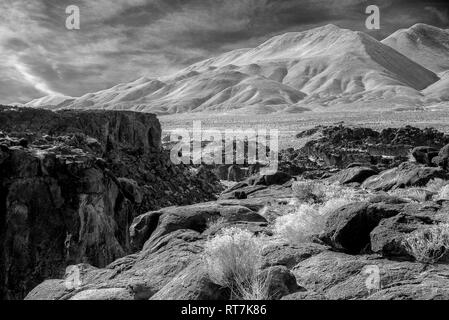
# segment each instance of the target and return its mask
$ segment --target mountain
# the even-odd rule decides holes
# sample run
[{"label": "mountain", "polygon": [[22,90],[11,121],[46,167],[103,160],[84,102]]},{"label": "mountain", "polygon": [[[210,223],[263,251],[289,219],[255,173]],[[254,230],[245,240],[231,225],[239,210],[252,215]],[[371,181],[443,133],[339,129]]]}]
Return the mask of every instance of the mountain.
[{"label": "mountain", "polygon": [[49,108],[54,107],[64,102],[65,101],[72,99],[73,100],[74,98],[68,96],[62,95],[48,95],[50,96],[46,96],[36,99],[35,99],[25,104],[22,105],[25,107],[40,107],[45,108],[45,107]]},{"label": "mountain", "polygon": [[235,50],[194,64],[174,74],[156,79],[142,78],[130,83],[120,84],[109,89],[85,95],[81,97],[67,100],[53,108],[102,109],[127,109],[165,114],[192,112],[223,112],[268,113],[280,111],[301,112],[313,106],[321,106],[379,101],[385,106],[390,106],[384,101],[399,101],[406,104],[416,103],[422,99],[421,91],[439,80],[437,75],[387,45],[380,42],[365,33],[342,29],[333,24],[307,31],[287,33],[270,39],[256,48]]},{"label": "mountain", "polygon": [[449,70],[440,74],[441,79],[424,90],[423,91],[426,97],[426,100],[430,102],[434,102],[449,101]]},{"label": "mountain", "polygon": [[417,24],[408,29],[401,29],[391,35],[381,42],[389,46],[435,73],[439,73],[446,70],[449,70],[449,30],[442,29],[432,26],[424,24]]}]

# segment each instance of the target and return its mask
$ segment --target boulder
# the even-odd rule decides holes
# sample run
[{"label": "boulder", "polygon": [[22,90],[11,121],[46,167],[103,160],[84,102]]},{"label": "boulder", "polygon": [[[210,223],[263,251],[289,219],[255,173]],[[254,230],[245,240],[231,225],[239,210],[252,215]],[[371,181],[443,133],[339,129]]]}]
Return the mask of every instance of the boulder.
[{"label": "boulder", "polygon": [[[373,299],[428,299],[447,297],[447,289],[449,285],[449,267],[445,265],[437,265],[430,269],[419,263],[392,261],[375,256],[355,256],[337,252],[325,251],[299,263],[293,270],[299,285],[306,289],[305,296],[309,292],[316,296],[320,296],[330,300]],[[435,289],[432,293],[431,284],[435,284]]]},{"label": "boulder", "polygon": [[171,232],[182,229],[190,229],[202,233],[207,229],[209,224],[221,219],[226,222],[259,222],[266,223],[265,219],[257,213],[245,207],[237,205],[233,206],[224,206],[211,202],[202,204],[180,207],[173,207],[162,209],[158,211],[147,213],[136,218],[131,225],[130,229],[131,243],[135,249],[140,249],[145,241],[149,240],[152,241]]},{"label": "boulder", "polygon": [[267,281],[267,292],[269,300],[278,300],[287,295],[300,291],[305,291],[297,283],[295,276],[284,266],[274,266],[263,270],[258,276],[263,281]]},{"label": "boulder", "polygon": [[323,245],[312,243],[306,243],[295,245],[288,244],[284,243],[275,243],[269,245],[264,248],[262,252],[263,262],[263,268],[275,266],[284,266],[290,269],[292,268],[300,262],[328,249],[328,247]]},{"label": "boulder", "polygon": [[176,276],[160,290],[149,299],[152,300],[229,300],[230,296],[230,292],[227,290],[215,284],[211,281],[205,268],[199,260],[190,265]]},{"label": "boulder", "polygon": [[[57,298],[62,300],[83,298],[94,299],[98,298],[119,299],[149,299],[168,284],[179,274],[185,271],[187,267],[198,260],[203,249],[204,238],[197,232],[190,230],[178,230],[159,238],[153,242],[146,245],[141,252],[118,259],[104,268],[95,268],[82,265],[72,266],[83,270],[80,274],[77,286],[67,287],[64,294],[59,293]],[[56,295],[50,286],[39,285],[26,298],[31,299],[39,293],[39,299],[54,299]],[[63,281],[68,281],[69,274]]]},{"label": "boulder", "polygon": [[[429,204],[410,204],[404,208],[402,213],[396,216],[384,220],[371,232],[370,237],[371,247],[372,251],[380,254],[391,259],[410,260],[414,260],[403,241],[413,232],[423,232],[442,222],[447,222],[448,218],[447,213],[447,208],[436,205]],[[446,256],[441,259],[445,261],[449,258],[449,256]]]},{"label": "boulder", "polygon": [[319,237],[326,243],[336,249],[356,254],[361,252],[364,249],[369,249],[370,233],[379,223],[383,219],[395,216],[400,213],[404,206],[403,204],[394,204],[376,203],[363,202],[359,203],[354,203],[341,207],[330,214],[326,222],[325,229]]},{"label": "boulder", "polygon": [[67,292],[67,286],[65,285],[65,281],[60,279],[54,280],[47,280],[40,284],[28,293],[26,300],[58,300],[62,298]]},{"label": "boulder", "polygon": [[449,168],[449,144],[448,144],[441,149],[438,155],[433,159],[433,163],[434,163],[441,168],[445,170],[448,170]]},{"label": "boulder", "polygon": [[431,180],[436,178],[447,179],[449,178],[449,174],[441,168],[434,168],[405,162],[398,167],[382,172],[378,175],[373,176],[367,179],[362,185],[362,187],[368,189],[376,191],[388,191],[394,189],[400,188],[424,186]]},{"label": "boulder", "polygon": [[437,156],[438,156],[439,150],[439,149],[431,147],[423,146],[419,146],[421,147],[415,147],[412,151],[411,153],[414,158],[418,163],[423,164],[428,166],[432,166],[433,164],[432,160]]},{"label": "boulder", "polygon": [[341,184],[362,183],[368,178],[372,176],[377,174],[378,172],[372,168],[368,167],[350,167],[352,168],[345,169],[335,174],[331,177],[326,180],[332,183],[337,182]]},{"label": "boulder", "polygon": [[259,177],[255,180],[253,184],[256,185],[263,185],[267,186],[276,185],[282,185],[291,180],[292,178],[289,174],[282,172],[278,171],[278,172],[268,175],[263,175]]},{"label": "boulder", "polygon": [[233,165],[228,168],[227,179],[229,181],[239,182],[243,180],[245,178],[244,176],[244,172],[239,165]]}]

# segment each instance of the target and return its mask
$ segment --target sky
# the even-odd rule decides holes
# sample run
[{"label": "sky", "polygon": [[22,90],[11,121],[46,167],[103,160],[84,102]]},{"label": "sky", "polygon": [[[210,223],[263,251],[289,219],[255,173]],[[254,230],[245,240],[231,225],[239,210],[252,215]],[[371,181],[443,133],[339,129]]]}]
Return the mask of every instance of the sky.
[{"label": "sky", "polygon": [[[254,47],[275,35],[293,31],[301,31],[331,23],[342,27],[366,32],[380,40],[401,28],[407,28],[419,22],[449,29],[449,6],[443,1],[387,0],[0,0],[0,104],[22,103],[47,95],[60,95],[77,96],[104,89],[145,76],[150,78],[168,75],[193,63],[233,49]],[[377,31],[368,31],[365,26],[367,5],[379,5],[381,17],[381,29]],[[70,30],[66,29],[66,7],[74,4],[80,8],[80,30]]]}]

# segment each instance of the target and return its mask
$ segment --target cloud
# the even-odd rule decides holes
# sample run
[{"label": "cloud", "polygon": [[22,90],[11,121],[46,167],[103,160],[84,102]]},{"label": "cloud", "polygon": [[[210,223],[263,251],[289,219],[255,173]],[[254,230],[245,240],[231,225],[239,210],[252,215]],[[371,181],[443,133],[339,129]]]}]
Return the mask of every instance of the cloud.
[{"label": "cloud", "polygon": [[[437,21],[441,27],[449,27],[447,20],[434,18],[437,13],[444,12],[444,3],[439,1],[386,0],[180,0],[26,0],[1,0],[0,5],[0,71],[2,75],[0,94],[0,102],[26,101],[43,95],[57,93],[74,96],[107,88],[116,84],[133,80],[142,76],[155,77],[167,75],[192,63],[229,50],[245,47],[253,47],[275,35],[289,31],[300,31],[332,22],[342,27],[365,31],[365,9],[368,4],[377,4],[381,7],[382,31],[369,33],[380,39],[399,28],[408,27],[416,22],[433,23]],[[65,29],[65,8],[69,5],[78,5],[81,13],[81,29],[77,31]]]}]

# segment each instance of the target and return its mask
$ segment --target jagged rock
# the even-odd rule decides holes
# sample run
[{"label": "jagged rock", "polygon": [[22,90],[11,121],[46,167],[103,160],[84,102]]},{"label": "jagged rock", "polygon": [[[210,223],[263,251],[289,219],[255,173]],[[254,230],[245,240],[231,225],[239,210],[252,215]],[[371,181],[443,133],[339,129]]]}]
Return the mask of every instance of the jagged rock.
[{"label": "jagged rock", "polygon": [[67,292],[67,288],[65,280],[57,279],[53,280],[47,280],[40,284],[28,293],[27,300],[58,300],[62,298]]},{"label": "jagged rock", "polygon": [[426,226],[433,224],[433,220],[427,217],[414,216],[408,215],[403,213],[397,216],[382,221],[371,233],[370,237],[372,251],[379,253],[386,257],[413,260],[413,258],[408,251],[403,242],[404,239],[411,233]]},{"label": "jagged rock", "polygon": [[[87,270],[81,273],[79,286],[67,289],[63,295],[57,298],[64,300],[75,298],[87,290],[89,299],[104,298],[105,293],[108,297],[118,298],[149,299],[173,280],[179,274],[184,271],[190,265],[199,259],[199,255],[202,251],[204,239],[199,233],[191,230],[177,230],[160,238],[144,247],[142,251],[137,254],[124,257],[103,268],[87,268],[83,265],[75,266]],[[30,299],[38,295],[40,299],[51,299],[56,296],[49,287],[40,285],[25,298]],[[129,291],[129,296],[124,293]],[[103,291],[106,289],[114,290]]]},{"label": "jagged rock", "polygon": [[278,300],[287,295],[300,291],[305,291],[297,283],[295,276],[284,266],[274,266],[263,270],[258,276],[263,280],[261,281],[267,281],[267,294],[269,299],[274,300]]},{"label": "jagged rock", "polygon": [[193,263],[175,277],[160,290],[156,294],[151,297],[151,300],[229,300],[230,296],[229,290],[222,288],[211,281],[205,268],[202,263],[199,261]]},{"label": "jagged rock", "polygon": [[449,144],[448,144],[441,149],[438,155],[433,160],[434,163],[443,169],[448,170],[449,168]]},{"label": "jagged rock", "polygon": [[[161,149],[159,122],[155,115],[143,113],[111,111],[61,111],[55,112],[37,109],[0,107],[0,128],[4,133],[0,139],[0,223],[2,227],[0,241],[0,282],[4,284],[0,289],[0,297],[10,299],[23,298],[29,290],[45,279],[59,276],[67,265],[85,262],[101,268],[131,251],[128,229],[135,216],[142,213],[158,209],[163,206],[180,205],[213,200],[222,189],[217,177],[204,167],[194,174],[186,167],[173,165],[170,161],[169,154]],[[20,139],[26,139],[26,146]]]},{"label": "jagged rock", "polygon": [[21,108],[13,108],[8,107],[1,109],[0,116],[0,127],[5,133],[24,132],[30,132],[41,136],[45,134],[52,136],[66,135],[70,133],[80,133],[97,139],[102,145],[104,151],[110,151],[111,148],[126,148],[132,150],[142,149],[143,152],[149,152],[151,148],[161,148],[161,130],[159,122],[154,114],[123,111],[112,111],[90,110],[81,112],[72,110],[67,110],[55,112],[41,109]]},{"label": "jagged rock", "polygon": [[337,182],[341,184],[362,183],[368,178],[378,173],[377,171],[369,167],[354,167],[345,169],[335,174],[327,180],[332,183]]},{"label": "jagged rock", "polygon": [[290,269],[292,268],[300,262],[309,258],[314,255],[315,255],[329,248],[323,245],[312,243],[307,243],[296,245],[284,244],[280,243],[276,243],[265,247],[262,252],[263,262],[263,266],[264,268],[272,266],[284,266]]},{"label": "jagged rock", "polygon": [[275,173],[268,175],[263,175],[255,179],[253,185],[263,185],[267,186],[276,185],[281,185],[291,180],[292,178],[289,174],[282,172],[279,171]]},{"label": "jagged rock", "polygon": [[367,179],[362,185],[362,187],[376,191],[388,191],[393,189],[417,186],[424,186],[431,180],[436,178],[447,179],[449,178],[449,174],[441,168],[426,167],[412,163],[405,162],[398,167],[382,172],[378,175],[373,176]]},{"label": "jagged rock", "polygon": [[[299,135],[302,138],[311,136],[309,141],[305,144],[300,153],[304,155],[315,157],[325,166],[337,167],[341,169],[345,168],[350,164],[356,162],[365,165],[374,165],[384,168],[391,168],[396,166],[406,160],[411,148],[422,146],[426,146],[438,149],[449,143],[449,136],[432,128],[421,129],[408,126],[401,128],[391,128],[385,129],[379,132],[369,128],[352,128],[342,125],[337,126],[320,126]],[[311,131],[318,138],[314,138],[310,135]]]},{"label": "jagged rock", "polygon": [[333,248],[355,254],[359,253],[369,245],[370,237],[370,233],[379,223],[383,219],[395,216],[400,213],[404,206],[403,204],[394,204],[376,203],[362,202],[360,203],[354,203],[341,207],[330,214],[326,222],[325,228],[320,237],[324,242],[332,246]]},{"label": "jagged rock", "polygon": [[237,165],[233,165],[228,168],[227,180],[230,181],[239,182],[243,180],[244,178],[244,173],[242,169],[238,166]]},{"label": "jagged rock", "polygon": [[214,203],[205,203],[201,204],[182,207],[174,207],[162,209],[158,211],[147,213],[136,218],[130,228],[131,240],[134,248],[139,249],[148,238],[152,241],[166,234],[179,229],[190,229],[202,233],[208,228],[208,224],[220,219],[226,222],[259,222],[266,223],[266,219],[246,207],[240,206],[224,206]]},{"label": "jagged rock", "polygon": [[[447,214],[448,210],[447,206],[429,202],[427,203],[415,203],[405,206],[400,214],[394,217],[382,221],[370,234],[371,250],[388,258],[414,260],[404,243],[405,238],[415,231],[424,231],[440,223],[447,223],[449,219]],[[449,258],[443,256],[442,262]]]},{"label": "jagged rock", "polygon": [[[10,149],[8,160],[1,165],[2,177],[1,181],[2,195],[1,204],[4,209],[1,250],[0,277],[5,284],[3,296],[9,298],[19,298],[24,296],[30,289],[43,280],[57,274],[69,264],[85,261],[98,266],[103,266],[124,255],[127,249],[127,244],[118,238],[116,219],[126,219],[123,215],[127,215],[125,199],[118,199],[119,187],[105,173],[93,167],[93,159],[77,154],[57,158],[52,153],[40,153],[39,158],[32,150]],[[120,234],[121,239],[127,239],[126,234]]]},{"label": "jagged rock", "polygon": [[433,162],[432,161],[437,155],[438,157],[439,149],[430,147],[422,146],[421,147],[417,147],[412,150],[412,155],[418,163],[423,164],[428,166],[432,166]]},{"label": "jagged rock", "polygon": [[121,189],[126,195],[126,197],[136,204],[141,204],[143,200],[143,195],[141,190],[136,181],[122,177],[117,179],[120,184]]},{"label": "jagged rock", "polygon": [[[445,265],[437,265],[429,269],[419,263],[391,261],[374,256],[354,256],[336,252],[326,251],[301,262],[292,270],[299,284],[310,292],[323,296],[327,299],[334,300],[365,299],[426,299],[434,297],[447,297],[447,292],[444,288],[449,287],[449,267]],[[431,288],[432,284],[436,285],[433,294]],[[376,278],[378,274],[378,282],[376,287]],[[404,294],[401,298],[400,292]]]}]

